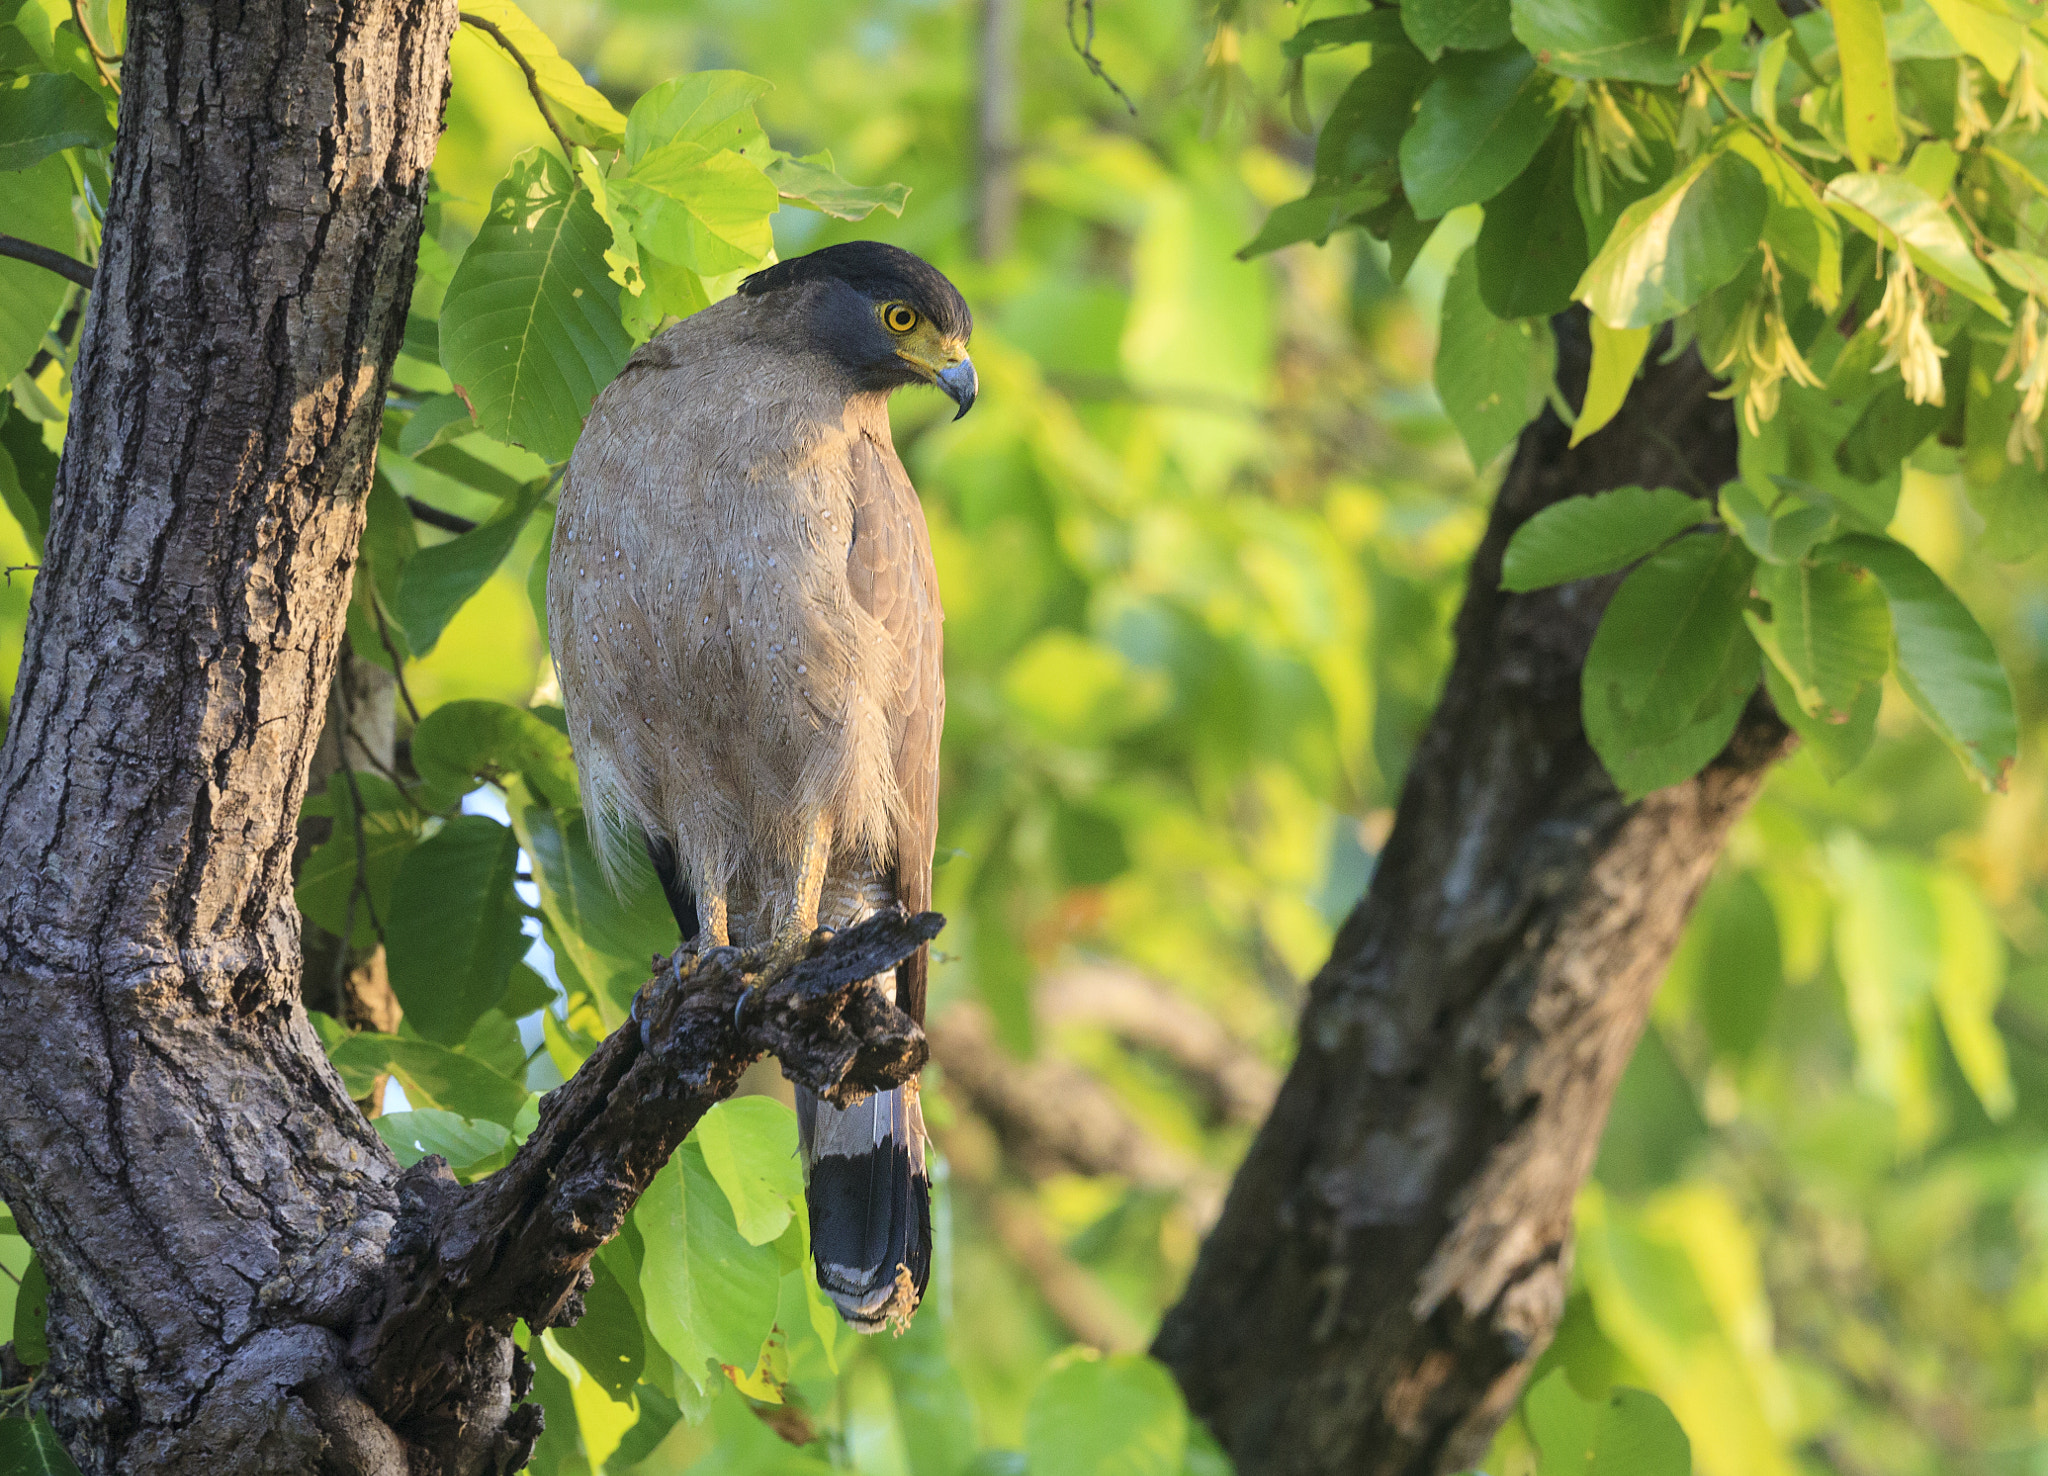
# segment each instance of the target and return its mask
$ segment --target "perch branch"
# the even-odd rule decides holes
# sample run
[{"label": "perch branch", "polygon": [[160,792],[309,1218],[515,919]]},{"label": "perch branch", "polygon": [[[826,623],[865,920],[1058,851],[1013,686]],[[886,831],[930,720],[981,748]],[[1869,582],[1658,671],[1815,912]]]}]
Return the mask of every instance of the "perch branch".
[{"label": "perch branch", "polygon": [[95,268],[68,255],[10,235],[0,234],[0,256],[11,257],[49,270],[88,290],[93,287]]},{"label": "perch branch", "polygon": [[477,525],[475,521],[434,506],[408,495],[404,500],[406,506],[416,520],[433,527],[459,535],[474,531]]},{"label": "perch branch", "polygon": [[[810,956],[780,974],[759,973],[760,957],[731,949],[712,950],[675,971],[667,965],[639,992],[631,1019],[599,1046],[569,1082],[544,1098],[539,1123],[508,1166],[471,1186],[461,1186],[438,1156],[425,1158],[398,1178],[400,1213],[388,1247],[381,1311],[364,1320],[351,1354],[370,1402],[401,1435],[429,1445],[458,1440],[475,1390],[514,1359],[508,1337],[516,1317],[536,1331],[579,1319],[593,1252],[614,1236],[647,1184],[705,1111],[732,1092],[745,1068],[764,1053],[776,1054],[790,1078],[841,1106],[900,1082],[922,1067],[928,1054],[922,1031],[872,982],[939,932],[941,916],[884,913],[821,943]],[[531,1441],[539,1425],[515,1411],[501,1438]]]}]

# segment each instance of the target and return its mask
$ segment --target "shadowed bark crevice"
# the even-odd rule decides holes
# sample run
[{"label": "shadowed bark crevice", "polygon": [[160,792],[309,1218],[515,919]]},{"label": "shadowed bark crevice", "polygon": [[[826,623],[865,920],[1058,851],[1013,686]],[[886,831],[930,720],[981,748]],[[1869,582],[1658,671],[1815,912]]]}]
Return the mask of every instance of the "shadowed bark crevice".
[{"label": "shadowed bark crevice", "polygon": [[[1789,738],[1761,695],[1750,704],[1729,747],[1697,778],[1625,804],[1584,740],[1579,673],[1618,575],[1520,596],[1499,590],[1501,555],[1517,526],[1562,498],[1635,483],[1705,494],[1735,475],[1736,428],[1713,380],[1690,351],[1646,370],[1615,422],[1577,447],[1551,411],[1525,431],[1473,563],[1451,675],[1407,776],[1397,819],[1367,895],[1343,927],[1301,1016],[1299,1055],[1233,1186],[1223,1214],[1154,1346],[1245,1474],[1339,1472],[1430,1476],[1477,1460],[1556,1326],[1569,1282],[1571,1205],[1593,1162],[1609,1103],[1681,928],[1732,826]],[[1577,313],[1558,320],[1562,378],[1575,398],[1585,381],[1586,333]]]}]

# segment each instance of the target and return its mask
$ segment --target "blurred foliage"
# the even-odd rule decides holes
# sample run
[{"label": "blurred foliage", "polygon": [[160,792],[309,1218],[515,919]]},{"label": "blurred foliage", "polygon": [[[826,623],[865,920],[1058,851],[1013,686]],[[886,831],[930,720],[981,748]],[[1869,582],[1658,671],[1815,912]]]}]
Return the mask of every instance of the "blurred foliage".
[{"label": "blurred foliage", "polygon": [[[496,39],[465,26],[349,623],[352,651],[404,675],[401,752],[390,773],[343,771],[305,809],[329,828],[298,884],[307,917],[386,956],[406,1022],[392,1035],[315,1022],[353,1093],[397,1089],[377,1127],[402,1163],[438,1152],[466,1179],[499,1167],[675,937],[647,876],[616,898],[590,856],[539,619],[553,478],[589,394],[664,317],[725,295],[748,266],[863,234],[894,239],[946,269],[975,305],[982,401],[957,427],[934,396],[898,397],[897,439],[926,503],[946,599],[949,688],[933,1014],[978,1005],[1015,1054],[1081,1066],[1200,1183],[1228,1174],[1254,1121],[1156,1044],[1051,1001],[1077,968],[1104,965],[1160,982],[1268,1067],[1284,1065],[1303,988],[1365,884],[1450,654],[1448,628],[1503,444],[1548,395],[1549,333],[1500,313],[1547,312],[1559,275],[1463,205],[1433,229],[1236,258],[1248,241],[1324,234],[1288,214],[1346,163],[1327,137],[1399,141],[1409,113],[1354,87],[1358,18],[1263,4],[1100,3],[1093,49],[1135,114],[1073,54],[1059,5],[601,0],[472,5],[535,61],[567,155]],[[1868,758],[1845,777],[1812,748],[1781,768],[1715,874],[1626,1078],[1580,1219],[1574,1290],[1563,1326],[1487,1471],[2031,1473],[2048,1454],[2048,774],[2028,741],[2002,795],[1981,794],[1887,678]],[[830,1317],[812,1281],[785,1108],[744,1096],[708,1116],[596,1264],[587,1317],[528,1342],[549,1427],[533,1468],[544,1473],[1212,1474],[1228,1468],[1158,1367],[1102,1329],[1150,1328],[1191,1265],[1212,1197],[1035,1161],[1001,1146],[933,1070],[926,1109],[939,1135],[938,1266],[927,1307],[901,1339],[857,1339]],[[66,3],[0,0],[0,123],[9,233],[95,258],[109,97]],[[76,289],[0,259],[0,565],[39,555],[77,336]],[[2048,561],[1993,564],[1961,470],[1909,467],[1886,530],[1960,593],[2012,674],[2025,738],[2043,727]],[[1505,4],[1413,16],[1410,99],[1439,64],[1546,117],[1561,94],[1510,57]],[[1542,141],[1491,184],[1532,242],[1572,208],[1574,151]],[[1014,17],[1015,156],[977,138],[984,16]],[[40,1270],[0,1223],[0,1319],[25,1357],[40,1336]],[[31,579],[0,585],[0,687],[11,693]],[[83,9],[105,52],[123,31],[119,0]],[[1048,1269],[1091,1289],[1087,1333]],[[495,374],[500,354],[529,355],[555,378]],[[38,1425],[4,1419],[0,1439],[44,1451]]]}]

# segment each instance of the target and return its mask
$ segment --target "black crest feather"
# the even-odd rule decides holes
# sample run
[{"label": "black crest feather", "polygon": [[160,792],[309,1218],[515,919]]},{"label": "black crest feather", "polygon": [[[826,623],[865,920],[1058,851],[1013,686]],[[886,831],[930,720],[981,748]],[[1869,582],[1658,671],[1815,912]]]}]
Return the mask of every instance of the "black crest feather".
[{"label": "black crest feather", "polygon": [[743,279],[737,290],[743,295],[758,296],[815,281],[832,280],[843,282],[873,301],[903,300],[923,313],[945,334],[965,340],[972,332],[972,315],[964,298],[944,275],[912,252],[880,241],[856,241],[836,245],[776,263]]}]

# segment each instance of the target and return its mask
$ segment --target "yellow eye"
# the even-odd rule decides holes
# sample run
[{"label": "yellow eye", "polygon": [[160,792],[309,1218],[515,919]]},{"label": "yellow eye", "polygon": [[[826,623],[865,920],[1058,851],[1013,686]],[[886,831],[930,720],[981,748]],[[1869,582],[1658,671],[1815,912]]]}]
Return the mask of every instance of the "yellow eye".
[{"label": "yellow eye", "polygon": [[900,334],[907,333],[916,327],[920,317],[914,309],[900,303],[889,305],[885,310],[883,316],[885,324],[891,331]]}]

